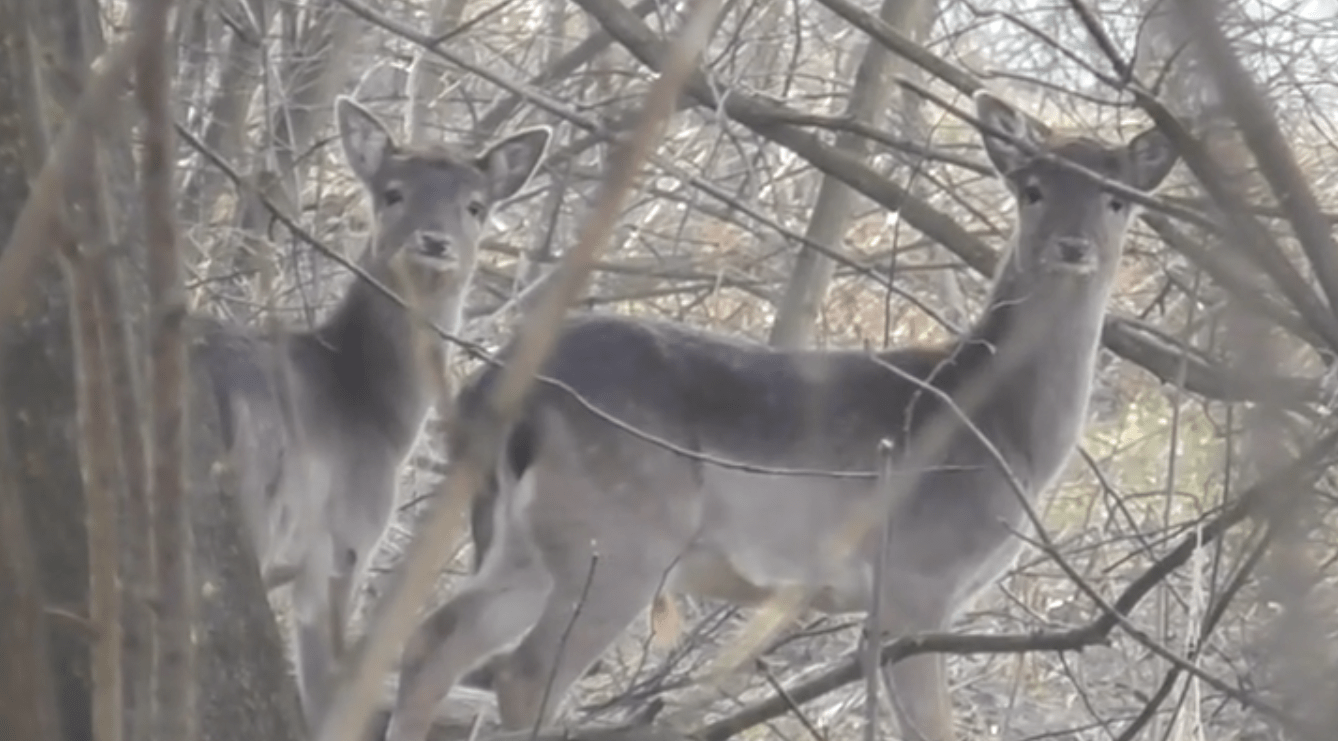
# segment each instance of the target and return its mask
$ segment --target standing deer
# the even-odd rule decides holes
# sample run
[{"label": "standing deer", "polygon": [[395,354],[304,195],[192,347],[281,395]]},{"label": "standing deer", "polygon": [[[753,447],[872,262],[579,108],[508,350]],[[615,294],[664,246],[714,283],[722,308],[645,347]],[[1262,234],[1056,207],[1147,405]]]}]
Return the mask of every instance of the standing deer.
[{"label": "standing deer", "polygon": [[530,178],[547,147],[551,132],[544,127],[523,131],[470,158],[440,146],[421,148],[401,146],[373,114],[343,96],[335,105],[340,140],[347,162],[372,200],[373,230],[361,262],[368,274],[403,298],[417,318],[365,281],[354,280],[333,312],[316,329],[263,335],[200,317],[192,355],[196,377],[212,388],[241,506],[268,590],[292,585],[294,651],[299,690],[305,715],[311,723],[324,712],[350,604],[396,504],[396,473],[418,435],[442,382],[446,352],[424,317],[450,333],[459,327],[465,296],[476,266],[479,243],[494,205],[514,195]]},{"label": "standing deer", "polygon": [[[1105,311],[1134,205],[1057,159],[1067,160],[1142,192],[1156,189],[1178,160],[1169,140],[1151,128],[1124,146],[1052,135],[1047,126],[987,93],[974,98],[979,119],[1009,139],[982,132],[985,150],[1016,200],[1017,228],[999,266],[985,313],[964,337],[943,346],[902,348],[876,354],[848,351],[783,351],[669,324],[609,316],[581,316],[568,323],[542,373],[570,388],[538,382],[508,435],[489,490],[475,501],[471,515],[480,566],[454,597],[427,618],[407,643],[388,741],[421,741],[438,703],[464,674],[497,654],[491,680],[504,726],[518,730],[550,717],[570,686],[663,589],[752,606],[787,587],[806,587],[818,610],[834,613],[869,611],[874,593],[881,595],[881,631],[902,634],[943,629],[1016,560],[1027,524],[1022,496],[1033,501],[1057,479],[1082,430]],[[882,535],[873,527],[836,563],[831,546],[881,495],[875,477],[809,475],[814,470],[875,472],[883,437],[910,448],[933,420],[951,434],[887,513],[881,584],[872,583]],[[950,741],[954,736],[942,656],[919,654],[884,670],[904,739]],[[458,396],[461,426],[484,402],[499,373],[490,366]],[[610,422],[609,417],[658,439],[650,440]]]}]

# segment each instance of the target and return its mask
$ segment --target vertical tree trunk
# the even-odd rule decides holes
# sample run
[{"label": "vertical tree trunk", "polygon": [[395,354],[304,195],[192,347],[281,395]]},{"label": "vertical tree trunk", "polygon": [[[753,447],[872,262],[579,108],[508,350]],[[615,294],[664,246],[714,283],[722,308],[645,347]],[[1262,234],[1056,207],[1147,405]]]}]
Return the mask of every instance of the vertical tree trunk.
[{"label": "vertical tree trunk", "polygon": [[223,457],[215,405],[202,377],[192,378],[187,413],[193,424],[189,453],[188,486],[196,554],[195,560],[200,630],[198,639],[199,728],[201,741],[302,741],[305,731],[296,689],[290,675],[283,642],[260,578],[259,566],[242,527],[242,513],[231,488],[228,469],[214,465]]},{"label": "vertical tree trunk", "polygon": [[[800,251],[780,304],[770,337],[771,344],[785,348],[797,348],[809,344],[821,304],[831,279],[834,265],[828,257],[806,245]],[[870,40],[866,44],[844,112],[844,117],[868,124],[876,124],[888,104],[891,86],[888,72],[891,66],[891,55],[883,46]],[[831,249],[838,249],[857,196],[854,190],[839,180],[823,174],[815,204],[805,235],[808,240]],[[918,29],[926,25],[919,20],[926,12],[927,0],[882,0],[880,17],[895,28]],[[866,157],[870,148],[867,140],[853,133],[841,132],[836,137],[836,147],[860,158]]]},{"label": "vertical tree trunk", "polygon": [[[421,144],[428,135],[427,122],[429,114],[438,108],[438,99],[445,88],[445,79],[449,72],[440,60],[427,51],[420,49],[415,52],[409,71],[406,93],[409,101],[406,107],[404,128],[407,141]],[[468,0],[436,0],[430,5],[429,18],[432,36],[438,37],[460,26]],[[465,40],[457,39],[451,42],[452,51],[468,54],[469,46]]]},{"label": "vertical tree trunk", "polygon": [[[0,329],[0,457],[3,539],[0,594],[14,609],[0,609],[0,688],[0,727],[15,730],[15,739],[87,739],[91,734],[87,624],[84,620],[88,577],[82,490],[72,428],[74,416],[74,389],[66,292],[54,263],[48,263],[29,286],[22,310],[12,323]],[[35,80],[53,63],[60,64],[59,51],[38,56],[28,47],[30,28],[43,28],[69,5],[31,0],[0,0],[0,179],[0,233],[7,239],[28,194],[27,181],[39,171],[47,144],[41,113],[59,109],[55,100],[41,100]]]}]

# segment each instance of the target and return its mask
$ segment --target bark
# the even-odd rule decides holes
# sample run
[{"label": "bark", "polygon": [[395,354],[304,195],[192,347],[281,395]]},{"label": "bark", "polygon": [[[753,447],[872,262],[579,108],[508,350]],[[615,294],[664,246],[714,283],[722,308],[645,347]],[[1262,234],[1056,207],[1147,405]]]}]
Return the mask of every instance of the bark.
[{"label": "bark", "polygon": [[274,154],[279,175],[289,184],[291,202],[297,203],[301,180],[296,171],[297,161],[313,143],[315,133],[327,124],[331,108],[330,101],[347,79],[351,54],[359,30],[352,15],[334,2],[321,2],[308,9],[308,23],[300,30],[296,27],[295,8],[285,7],[282,12],[286,13],[285,45],[287,52],[280,75],[283,96],[276,107],[268,130],[274,132]]},{"label": "bark", "polygon": [[227,469],[216,464],[223,459],[216,407],[203,378],[195,377],[191,386],[188,414],[193,423],[188,473],[191,517],[196,554],[196,578],[199,589],[198,609],[201,627],[198,636],[199,727],[201,741],[300,741],[306,737],[296,688],[289,674],[284,644],[260,578],[258,563],[243,530],[240,506],[231,487]]},{"label": "bark", "polygon": [[[14,741],[41,741],[62,738],[62,725],[50,659],[51,649],[45,591],[36,547],[41,535],[31,532],[30,496],[25,494],[34,472],[15,444],[15,433],[27,432],[12,405],[16,390],[6,382],[0,389],[0,400],[6,413],[0,428],[0,655],[6,658],[0,662],[0,725]],[[28,178],[37,171],[46,143],[38,128],[26,124],[36,106],[24,0],[0,0],[0,233],[10,234],[19,211],[28,196]],[[37,364],[20,351],[32,347],[32,328],[27,326],[0,333],[0,379],[7,381],[13,376],[31,382],[30,366]],[[44,517],[51,513],[38,509]],[[60,494],[48,487],[47,493]]]},{"label": "bark", "polygon": [[184,413],[185,351],[182,326],[186,305],[177,235],[173,180],[175,155],[170,100],[171,57],[167,44],[167,19],[173,0],[141,0],[134,10],[135,32],[144,38],[135,66],[135,96],[143,114],[143,153],[141,157],[141,181],[147,244],[151,348],[149,375],[151,398],[151,521],[158,614],[154,634],[153,730],[156,738],[194,741],[197,735],[194,631],[196,619],[192,569],[192,546],[184,467],[189,427]]},{"label": "bark", "polygon": [[[53,262],[47,262],[25,286],[22,310],[0,339],[0,408],[5,409],[0,467],[4,469],[6,577],[12,580],[2,591],[16,596],[15,610],[0,610],[0,654],[7,657],[0,672],[21,672],[6,679],[2,727],[20,729],[14,738],[91,738],[87,609],[88,565],[83,492],[71,428],[75,409],[67,293]],[[5,39],[5,55],[0,72],[0,95],[5,96],[1,118],[5,178],[20,181],[0,183],[0,232],[10,234],[28,193],[23,181],[37,176],[48,145],[44,126],[56,124],[79,89],[82,67],[80,11],[76,3],[4,0],[0,30]],[[4,638],[15,637],[26,631],[28,641],[11,647]],[[30,32],[28,49],[19,39]]]},{"label": "bark", "polygon": [[[114,401],[104,338],[110,329],[101,310],[105,303],[99,296],[93,270],[106,267],[101,257],[106,246],[98,241],[95,254],[68,254],[65,258],[67,281],[74,303],[70,318],[74,327],[80,454],[86,497],[90,579],[89,590],[89,621],[93,630],[92,677],[92,714],[96,741],[120,741],[125,730],[123,712],[121,592],[117,582],[120,551],[118,504],[123,500],[121,457],[112,405]],[[79,253],[77,247],[66,252]]]},{"label": "bark", "polygon": [[[834,265],[831,259],[806,244],[800,251],[780,304],[770,337],[771,344],[785,348],[797,348],[809,344],[820,307],[832,277]],[[863,124],[876,125],[890,99],[892,56],[882,45],[870,41],[866,43],[843,116]],[[805,235],[808,240],[834,250],[839,248],[857,196],[855,190],[837,178],[824,173]],[[919,19],[925,12],[925,0],[883,0],[880,11],[881,19],[895,28],[917,30],[925,26]],[[853,133],[843,132],[836,136],[836,149],[861,160],[868,155],[870,147],[867,140]]]}]

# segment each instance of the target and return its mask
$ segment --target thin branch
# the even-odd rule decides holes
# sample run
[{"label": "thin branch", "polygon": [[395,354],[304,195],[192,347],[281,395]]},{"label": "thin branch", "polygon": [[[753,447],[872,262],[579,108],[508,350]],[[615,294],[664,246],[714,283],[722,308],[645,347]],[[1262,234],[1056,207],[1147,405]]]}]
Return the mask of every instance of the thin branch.
[{"label": "thin branch", "polygon": [[152,531],[158,581],[155,644],[154,732],[158,739],[193,741],[197,734],[194,627],[196,610],[192,576],[191,530],[185,487],[185,462],[188,431],[185,418],[185,347],[183,325],[187,306],[176,232],[173,185],[174,141],[170,108],[170,77],[167,39],[171,0],[141,0],[135,8],[137,33],[145,38],[136,61],[136,99],[144,115],[144,146],[141,164],[141,181],[147,250],[151,354],[149,371],[152,427],[151,470]]}]

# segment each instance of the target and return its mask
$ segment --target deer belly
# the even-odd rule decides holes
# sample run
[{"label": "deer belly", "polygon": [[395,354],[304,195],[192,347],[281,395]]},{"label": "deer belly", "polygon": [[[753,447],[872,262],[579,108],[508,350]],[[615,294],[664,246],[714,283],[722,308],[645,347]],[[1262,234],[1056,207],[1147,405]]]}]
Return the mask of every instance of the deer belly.
[{"label": "deer belly", "polygon": [[[1022,549],[1024,541],[1019,537],[1010,537],[995,549],[989,558],[983,559],[977,569],[959,585],[952,604],[956,605],[955,613],[960,613],[968,609],[985,590],[997,582],[1009,570],[1013,567]],[[1023,528],[1024,532],[1031,528]]]},{"label": "deer belly", "polygon": [[739,605],[750,605],[762,602],[773,592],[742,576],[728,558],[717,553],[699,551],[688,553],[678,562],[670,573],[667,584],[670,591],[683,593],[720,600]]},{"label": "deer belly", "polygon": [[811,591],[813,607],[825,612],[862,611],[870,593],[871,569],[851,544],[841,542],[858,507],[868,496],[865,491],[838,483],[816,482],[810,477],[778,477],[731,470],[708,470],[704,481],[707,493],[698,548],[710,556],[697,570],[723,573],[726,568],[738,581],[752,586],[754,592],[768,595],[784,587],[804,587]]}]

